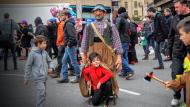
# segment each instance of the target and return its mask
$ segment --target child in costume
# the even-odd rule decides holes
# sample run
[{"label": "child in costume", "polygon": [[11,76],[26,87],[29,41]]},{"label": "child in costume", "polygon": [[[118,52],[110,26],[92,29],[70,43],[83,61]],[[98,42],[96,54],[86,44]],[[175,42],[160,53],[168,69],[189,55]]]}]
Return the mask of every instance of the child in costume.
[{"label": "child in costume", "polygon": [[104,68],[101,64],[101,56],[97,53],[94,52],[89,55],[90,65],[89,67],[88,65],[88,67],[84,69],[84,77],[87,82],[87,83],[90,87],[92,84],[92,103],[95,107],[96,106],[100,105],[101,101],[102,101],[104,96],[105,96],[105,99],[106,107],[108,107],[109,103],[109,97],[112,93],[112,84],[111,82],[112,72]]}]

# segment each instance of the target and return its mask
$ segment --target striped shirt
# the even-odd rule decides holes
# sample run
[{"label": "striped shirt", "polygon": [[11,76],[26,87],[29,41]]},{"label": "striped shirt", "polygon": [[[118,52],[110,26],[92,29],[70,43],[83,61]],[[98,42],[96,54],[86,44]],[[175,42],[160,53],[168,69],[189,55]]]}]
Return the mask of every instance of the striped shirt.
[{"label": "striped shirt", "polygon": [[[113,23],[111,29],[112,31],[113,47],[117,55],[118,54],[122,54],[123,51],[120,38],[118,31],[114,24]],[[86,27],[84,30],[83,37],[81,45],[81,52],[83,53],[87,53],[89,48],[89,36],[86,31]],[[102,21],[98,22],[98,21],[94,23],[97,29],[100,33],[102,35],[103,35],[105,27],[106,27],[106,23]],[[95,36],[96,37],[97,37],[96,33]]]}]

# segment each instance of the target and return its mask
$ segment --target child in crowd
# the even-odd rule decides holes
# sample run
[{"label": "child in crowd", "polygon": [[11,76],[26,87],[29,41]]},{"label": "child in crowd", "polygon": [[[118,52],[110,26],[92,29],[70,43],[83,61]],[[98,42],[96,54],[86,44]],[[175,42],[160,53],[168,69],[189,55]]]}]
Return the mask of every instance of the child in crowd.
[{"label": "child in crowd", "polygon": [[43,107],[45,106],[46,88],[46,84],[47,76],[48,72],[52,72],[54,68],[54,64],[52,62],[48,54],[45,50],[47,46],[47,41],[46,37],[39,35],[40,36],[36,36],[35,40],[34,38],[34,43],[36,47],[33,48],[29,54],[25,68],[24,85],[28,85],[29,80],[33,80],[35,84],[37,91],[36,107]]},{"label": "child in crowd", "polygon": [[190,17],[188,17],[179,22],[178,26],[177,24],[178,31],[179,29],[180,38],[187,47],[188,52],[186,57],[184,61],[184,68],[185,70],[183,75],[172,81],[167,81],[166,84],[166,88],[177,90],[181,89],[185,87],[186,87],[186,107],[190,107]]},{"label": "child in crowd", "polygon": [[92,83],[92,89],[93,87],[92,94],[92,104],[95,106],[101,105],[100,104],[103,99],[103,96],[105,96],[105,99],[106,107],[110,107],[108,106],[109,104],[109,97],[112,93],[112,86],[111,79],[112,75],[111,71],[108,70],[104,68],[101,64],[101,56],[97,53],[91,53],[89,56],[90,63],[90,67],[89,65],[88,67],[84,69],[84,77],[87,82],[87,83],[90,87]]}]

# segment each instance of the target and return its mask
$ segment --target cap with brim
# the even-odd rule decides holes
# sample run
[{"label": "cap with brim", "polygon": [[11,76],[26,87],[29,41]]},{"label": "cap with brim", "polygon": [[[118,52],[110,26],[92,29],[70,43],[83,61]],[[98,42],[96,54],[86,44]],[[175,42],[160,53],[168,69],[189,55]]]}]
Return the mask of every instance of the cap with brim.
[{"label": "cap with brim", "polygon": [[101,10],[105,12],[106,12],[106,11],[103,5],[99,4],[97,5],[96,5],[94,9],[91,11],[93,12],[97,10]]}]

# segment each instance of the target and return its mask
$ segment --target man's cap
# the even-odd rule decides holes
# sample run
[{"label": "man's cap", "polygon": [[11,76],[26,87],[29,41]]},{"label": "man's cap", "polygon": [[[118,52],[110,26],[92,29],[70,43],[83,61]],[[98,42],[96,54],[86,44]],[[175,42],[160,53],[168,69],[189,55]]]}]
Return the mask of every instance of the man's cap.
[{"label": "man's cap", "polygon": [[106,12],[105,6],[101,4],[97,4],[93,10],[91,11],[93,12],[97,10],[102,10],[102,11]]}]

